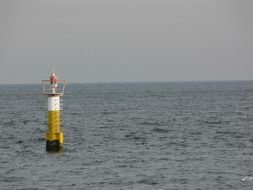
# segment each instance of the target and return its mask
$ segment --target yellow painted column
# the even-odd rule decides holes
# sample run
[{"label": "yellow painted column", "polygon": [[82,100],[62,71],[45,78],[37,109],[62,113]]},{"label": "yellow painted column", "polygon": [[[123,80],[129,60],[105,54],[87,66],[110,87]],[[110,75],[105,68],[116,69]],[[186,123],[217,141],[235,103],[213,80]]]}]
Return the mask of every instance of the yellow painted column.
[{"label": "yellow painted column", "polygon": [[46,133],[46,151],[51,152],[58,152],[63,150],[64,135],[62,129],[61,129],[60,102],[60,96],[56,94],[50,94],[52,95],[48,95],[48,129]]}]

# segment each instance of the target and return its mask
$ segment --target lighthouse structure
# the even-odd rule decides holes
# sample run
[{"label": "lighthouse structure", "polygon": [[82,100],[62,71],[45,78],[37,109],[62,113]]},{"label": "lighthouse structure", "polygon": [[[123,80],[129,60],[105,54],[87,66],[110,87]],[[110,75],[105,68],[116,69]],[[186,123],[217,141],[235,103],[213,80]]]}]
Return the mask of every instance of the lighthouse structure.
[{"label": "lighthouse structure", "polygon": [[45,136],[46,142],[46,151],[49,152],[59,152],[63,151],[64,135],[63,131],[61,127],[61,102],[60,97],[64,95],[64,91],[66,83],[65,80],[58,80],[58,78],[55,73],[53,71],[50,77],[50,80],[42,80],[43,90],[43,94],[48,97],[48,128]]}]

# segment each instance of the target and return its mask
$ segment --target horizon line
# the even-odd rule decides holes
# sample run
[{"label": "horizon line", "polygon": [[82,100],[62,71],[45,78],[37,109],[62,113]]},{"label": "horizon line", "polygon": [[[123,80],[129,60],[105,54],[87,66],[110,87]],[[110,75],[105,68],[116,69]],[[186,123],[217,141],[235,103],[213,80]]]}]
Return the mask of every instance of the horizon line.
[{"label": "horizon line", "polygon": [[[253,79],[240,79],[234,80],[236,79],[233,79],[229,80],[184,80],[166,81],[131,81],[98,81],[94,82],[90,81],[86,82],[67,82],[67,84],[120,84],[137,83],[184,83],[191,82],[189,83],[204,82],[249,82],[253,81]],[[0,83],[0,85],[38,85],[42,83],[40,82],[36,83]]]}]

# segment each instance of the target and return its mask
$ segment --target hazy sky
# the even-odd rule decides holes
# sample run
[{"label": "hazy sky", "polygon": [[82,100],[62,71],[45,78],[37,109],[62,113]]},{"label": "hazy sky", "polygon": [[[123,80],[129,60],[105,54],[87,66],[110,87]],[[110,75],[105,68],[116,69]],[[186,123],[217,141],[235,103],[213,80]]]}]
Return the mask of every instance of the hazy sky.
[{"label": "hazy sky", "polygon": [[145,81],[173,81],[206,80],[253,80],[253,0],[0,0],[0,83],[38,83],[43,79],[47,78],[53,68],[60,77],[70,82],[122,82]]}]

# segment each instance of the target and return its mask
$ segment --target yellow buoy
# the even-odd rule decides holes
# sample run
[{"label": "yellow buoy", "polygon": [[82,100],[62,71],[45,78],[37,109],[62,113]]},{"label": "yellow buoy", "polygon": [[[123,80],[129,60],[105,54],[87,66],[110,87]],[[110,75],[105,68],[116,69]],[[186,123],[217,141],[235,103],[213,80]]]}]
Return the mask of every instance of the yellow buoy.
[{"label": "yellow buoy", "polygon": [[[63,80],[58,80],[57,77],[53,71],[51,77],[50,75],[50,80],[44,80],[42,81],[43,87],[43,94],[47,96],[48,98],[48,128],[46,134],[46,151],[51,152],[58,152],[63,151],[64,135],[63,131],[61,127],[61,110],[60,97],[64,95],[64,91],[66,82]],[[57,87],[60,86],[62,87]]]}]

